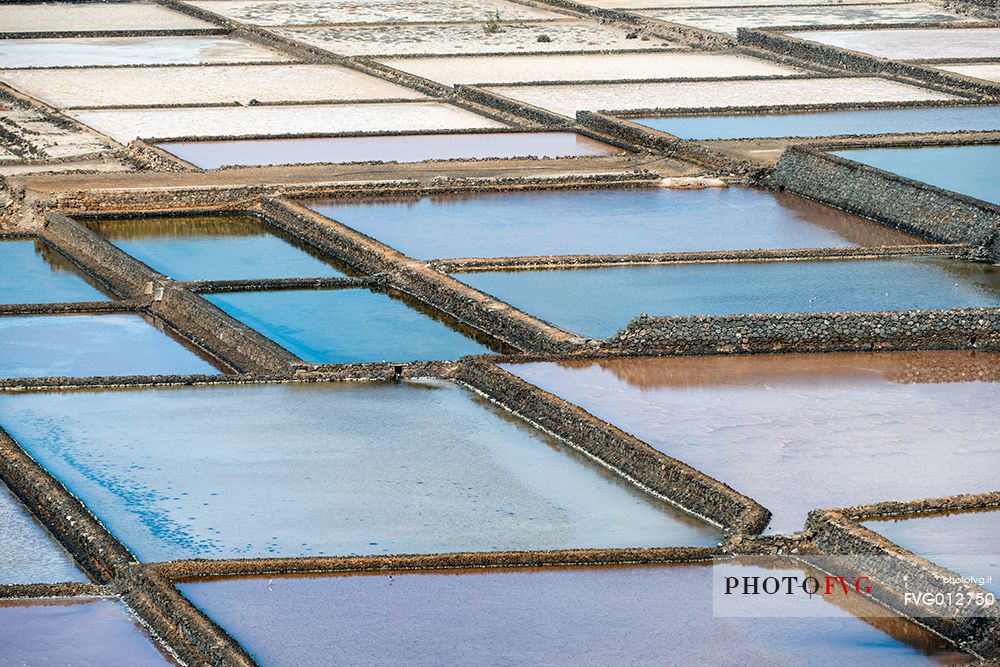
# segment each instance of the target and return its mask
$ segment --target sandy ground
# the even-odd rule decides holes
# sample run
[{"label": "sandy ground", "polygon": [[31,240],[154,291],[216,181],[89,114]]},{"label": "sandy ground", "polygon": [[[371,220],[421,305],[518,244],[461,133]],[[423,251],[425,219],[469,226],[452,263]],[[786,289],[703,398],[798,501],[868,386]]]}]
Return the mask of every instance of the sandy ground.
[{"label": "sandy ground", "polygon": [[574,116],[577,110],[622,110],[650,108],[748,107],[778,105],[847,103],[954,99],[952,96],[878,78],[817,78],[805,80],[728,81],[721,85],[713,82],[694,82],[498,87],[490,88],[494,92],[569,116]]},{"label": "sandy ground", "polygon": [[906,60],[944,58],[983,58],[1000,56],[1000,28],[970,28],[966,29],[905,29],[826,31],[799,33],[790,33],[790,36],[822,43],[846,49],[857,51],[884,58]]},{"label": "sandy ground", "polygon": [[17,175],[41,173],[58,173],[72,171],[105,172],[121,172],[132,171],[132,167],[118,161],[92,160],[84,160],[64,163],[46,164],[10,164],[0,166],[0,175]]},{"label": "sandy ground", "polygon": [[125,143],[137,137],[153,137],[157,138],[267,135],[395,131],[422,131],[460,129],[499,128],[506,126],[498,122],[443,103],[430,102],[424,103],[358,104],[241,107],[79,111],[71,114],[90,126]]},{"label": "sandy ground", "polygon": [[655,171],[665,176],[688,176],[700,173],[701,169],[695,165],[668,158],[644,156],[608,156],[598,157],[461,162],[421,164],[302,165],[175,173],[139,172],[128,174],[70,174],[30,175],[11,178],[12,183],[40,194],[91,190],[129,188],[146,189],[200,187],[225,187],[395,180],[410,179],[426,182],[439,177],[463,178],[556,177],[596,173],[618,173],[631,171],[638,167]]},{"label": "sandy ground", "polygon": [[745,76],[776,76],[796,74],[802,71],[751,57],[723,54],[695,53],[619,53],[608,54],[434,58],[383,60],[383,64],[435,81],[451,85],[457,83],[492,83],[496,84],[538,81],[561,81],[722,77]]},{"label": "sandy ground", "polygon": [[727,34],[736,35],[738,27],[840,25],[882,23],[926,23],[970,21],[970,17],[948,12],[934,5],[919,2],[910,4],[870,5],[854,5],[844,8],[832,6],[756,9],[720,8],[707,10],[696,9],[671,11],[657,10],[636,12],[648,17]]},{"label": "sandy ground", "polygon": [[[580,0],[582,4],[602,8],[624,9],[628,10],[662,8],[695,8],[752,6],[756,7],[773,6],[822,5],[838,5],[869,4],[872,0]],[[887,0],[878,4],[901,4],[910,0]]]},{"label": "sandy ground", "polygon": [[565,15],[502,0],[382,0],[375,2],[360,0],[203,0],[188,3],[241,22],[264,25],[406,22],[445,22],[486,21],[486,13],[499,12],[502,19],[519,20],[542,20],[564,18]]},{"label": "sandy ground", "polygon": [[[276,29],[275,33],[342,55],[402,55],[477,54],[523,52],[632,50],[678,45],[661,39],[626,39],[628,32],[625,27],[619,28],[591,23],[590,22],[508,23],[502,33],[487,34],[479,24],[367,26],[329,29]],[[549,42],[539,42],[538,38],[543,35],[549,38]]]},{"label": "sandy ground", "polygon": [[426,97],[413,90],[335,65],[236,65],[236,66],[28,70],[0,70],[1,80],[32,96],[62,107],[84,107],[178,105],[209,103],[247,103],[255,99],[261,102],[358,100],[371,99],[420,99]]},{"label": "sandy ground", "polygon": [[968,76],[995,82],[1000,82],[1000,63],[994,63],[990,64],[951,64],[935,65],[935,68]]},{"label": "sandy ground", "polygon": [[290,59],[275,51],[224,37],[145,37],[141,38],[88,38],[0,40],[0,67],[70,67],[104,65],[180,64],[208,64],[271,61],[285,61]]},{"label": "sandy ground", "polygon": [[112,30],[159,30],[212,28],[211,24],[154,4],[124,3],[98,3],[80,4],[58,3],[19,4],[0,5],[0,31],[9,32],[103,31]]}]

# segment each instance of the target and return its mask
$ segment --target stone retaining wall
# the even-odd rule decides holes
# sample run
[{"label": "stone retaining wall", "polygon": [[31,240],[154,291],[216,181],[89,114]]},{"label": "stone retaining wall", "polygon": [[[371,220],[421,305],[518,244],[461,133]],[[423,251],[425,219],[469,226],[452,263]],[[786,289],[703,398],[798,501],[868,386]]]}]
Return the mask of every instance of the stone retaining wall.
[{"label": "stone retaining wall", "polygon": [[1000,350],[1000,308],[971,308],[934,311],[892,311],[857,313],[814,313],[792,314],[659,317],[640,316],[629,323],[626,328],[606,341],[603,347],[606,351],[633,354],[687,354],[864,351],[955,349]]},{"label": "stone retaining wall", "polygon": [[462,366],[457,376],[459,381],[484,395],[495,403],[569,444],[601,464],[660,498],[723,527],[728,537],[747,533],[756,534],[763,530],[770,518],[770,513],[756,502],[687,465],[660,452],[643,442],[571,404],[526,382],[488,362],[471,360]]},{"label": "stone retaining wall", "polygon": [[980,258],[1000,261],[1000,206],[962,195],[804,146],[791,146],[783,153],[769,179],[771,184],[789,191],[939,242],[970,244]]},{"label": "stone retaining wall", "polygon": [[[871,577],[873,581],[872,596],[880,602],[906,616],[915,617],[922,623],[974,654],[991,659],[1000,658],[1000,609],[993,607],[972,606],[954,603],[955,595],[967,596],[986,593],[974,584],[953,581],[954,573],[902,548],[868,528],[858,524],[858,520],[880,516],[918,512],[951,511],[1000,505],[1000,493],[993,493],[914,501],[910,503],[891,502],[842,509],[818,510],[811,513],[805,525],[815,547],[832,558],[848,572]],[[905,593],[940,593],[946,604],[931,606],[906,599]]]}]

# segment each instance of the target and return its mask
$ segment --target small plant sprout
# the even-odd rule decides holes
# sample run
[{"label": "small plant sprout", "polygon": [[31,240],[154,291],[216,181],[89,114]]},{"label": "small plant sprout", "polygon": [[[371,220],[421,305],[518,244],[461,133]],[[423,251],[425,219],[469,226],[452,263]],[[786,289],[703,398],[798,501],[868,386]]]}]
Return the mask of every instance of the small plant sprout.
[{"label": "small plant sprout", "polygon": [[495,10],[491,12],[487,12],[486,17],[486,21],[483,26],[484,32],[488,34],[504,33],[502,26],[501,18],[499,10]]}]

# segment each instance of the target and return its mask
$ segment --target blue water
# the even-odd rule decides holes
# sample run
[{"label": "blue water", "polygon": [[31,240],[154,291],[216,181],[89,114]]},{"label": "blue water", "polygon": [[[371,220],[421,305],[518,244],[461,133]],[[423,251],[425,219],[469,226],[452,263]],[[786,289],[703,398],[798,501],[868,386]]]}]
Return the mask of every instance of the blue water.
[{"label": "blue water", "polygon": [[740,114],[646,118],[632,119],[634,122],[690,140],[886,134],[1000,130],[1000,106],[950,107],[835,111],[777,114]]},{"label": "blue water", "polygon": [[313,210],[375,238],[411,256],[425,258],[589,254],[616,254],[873,245],[914,242],[911,238],[874,223],[789,194],[746,188],[678,190],[650,188],[646,189],[516,192],[450,196],[410,199],[318,200],[308,204]]},{"label": "blue water", "polygon": [[719,530],[652,498],[470,392],[446,381],[391,383],[317,383],[0,394],[2,424],[31,456],[52,473],[144,562],[188,558],[235,558],[640,546],[717,544]]},{"label": "blue water", "polygon": [[314,363],[344,363],[386,361],[399,362],[453,359],[468,355],[489,353],[490,349],[473,339],[385,294],[364,289],[302,290],[213,294],[205,297],[229,314],[273,340],[304,360]]},{"label": "blue water", "polygon": [[225,217],[206,216],[198,217],[128,219],[104,220],[90,223],[90,227],[126,252],[154,269],[176,280],[226,280],[307,277],[338,277],[346,275],[296,239],[268,227],[254,218],[237,216]]},{"label": "blue water", "polygon": [[909,178],[1000,205],[1000,145],[990,145],[976,145],[933,147],[849,150],[831,151],[831,154],[840,156]]},{"label": "blue water", "polygon": [[1000,307],[1000,267],[940,258],[918,257],[893,259],[628,266],[578,269],[465,273],[454,276],[461,281],[566,330],[594,338],[605,338],[624,328],[628,321],[642,313],[655,316],[848,311],[871,311],[985,306]]},{"label": "blue water", "polygon": [[0,240],[0,304],[15,304],[107,301],[108,297],[82,277],[66,258],[39,241],[27,240]]},{"label": "blue water", "polygon": [[73,377],[117,375],[193,374],[214,374],[220,371],[183,344],[159,330],[138,314],[106,314],[102,315],[60,315],[0,317],[0,378],[19,378],[57,376]]}]

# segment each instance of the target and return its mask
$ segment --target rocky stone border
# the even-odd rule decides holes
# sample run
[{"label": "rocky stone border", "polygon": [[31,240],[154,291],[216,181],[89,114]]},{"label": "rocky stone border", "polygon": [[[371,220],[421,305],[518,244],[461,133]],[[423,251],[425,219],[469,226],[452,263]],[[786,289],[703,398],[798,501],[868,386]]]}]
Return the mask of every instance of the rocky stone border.
[{"label": "rocky stone border", "polygon": [[[848,571],[873,577],[877,585],[872,588],[872,596],[883,604],[906,616],[916,616],[920,622],[974,654],[985,658],[1000,659],[1000,608],[973,608],[953,601],[958,594],[966,596],[986,593],[975,584],[956,581],[956,574],[902,548],[875,532],[859,524],[860,520],[884,516],[978,509],[993,507],[1000,509],[1000,491],[942,498],[917,500],[909,503],[891,502],[857,506],[842,509],[818,510],[810,513],[806,527],[814,545],[822,552],[831,556]],[[939,606],[932,606],[905,598],[907,592],[941,593],[946,603]]]},{"label": "rocky stone border", "polygon": [[969,308],[965,309],[755,315],[640,317],[632,320],[626,328],[603,343],[602,350],[613,353],[666,355],[675,354],[744,354],[757,353],[967,349],[1000,350],[1000,308]]},{"label": "rocky stone border", "polygon": [[969,244],[981,259],[1000,260],[1000,206],[933,186],[827,153],[814,147],[792,146],[784,151],[769,179],[771,184],[789,191],[939,242]]}]

